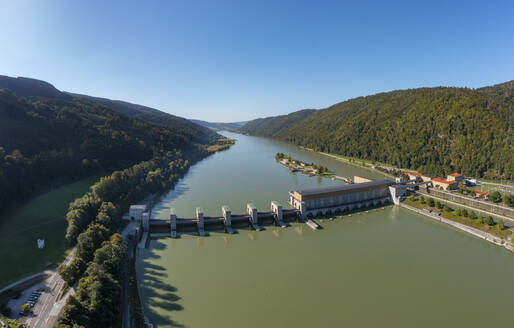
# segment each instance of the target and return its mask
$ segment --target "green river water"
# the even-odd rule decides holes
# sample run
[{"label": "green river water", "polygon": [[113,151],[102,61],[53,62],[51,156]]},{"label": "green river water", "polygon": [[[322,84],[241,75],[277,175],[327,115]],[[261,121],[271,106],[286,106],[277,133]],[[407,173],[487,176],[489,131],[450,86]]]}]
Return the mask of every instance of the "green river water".
[{"label": "green river water", "polygon": [[[302,224],[294,224],[288,228],[267,227],[261,232],[241,230],[236,234],[211,233],[209,237],[183,236],[179,239],[153,238],[150,247],[139,251],[137,268],[145,314],[156,327],[457,327],[514,327],[514,255],[507,250],[402,208],[391,206],[383,208],[328,220],[317,220],[325,229],[314,231]],[[171,192],[163,197],[154,209],[153,218],[166,218],[172,206],[179,217],[193,217],[195,206],[201,206],[208,216],[221,216],[221,205],[229,205],[234,213],[243,213],[247,202],[253,202],[261,212],[269,209],[271,200],[278,200],[285,206],[289,190],[338,184],[342,182],[288,173],[274,158],[276,152],[283,152],[299,159],[324,165],[341,176],[352,177],[358,175],[380,179],[378,173],[284,143],[262,138],[222,133],[237,140],[237,144],[227,151],[215,154],[196,164]]]}]

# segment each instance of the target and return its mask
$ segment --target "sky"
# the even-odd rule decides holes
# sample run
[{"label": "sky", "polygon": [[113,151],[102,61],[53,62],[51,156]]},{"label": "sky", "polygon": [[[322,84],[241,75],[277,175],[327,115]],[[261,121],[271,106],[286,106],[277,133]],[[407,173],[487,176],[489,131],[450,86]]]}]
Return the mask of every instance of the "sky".
[{"label": "sky", "polygon": [[476,88],[514,79],[514,1],[436,1],[279,1],[225,1],[221,0],[201,1],[138,1],[0,0],[0,75],[33,77],[49,82],[61,90],[127,101],[152,107],[183,117],[218,122],[232,122],[283,114],[306,108],[324,108],[347,99],[386,91],[427,86],[454,86]]}]

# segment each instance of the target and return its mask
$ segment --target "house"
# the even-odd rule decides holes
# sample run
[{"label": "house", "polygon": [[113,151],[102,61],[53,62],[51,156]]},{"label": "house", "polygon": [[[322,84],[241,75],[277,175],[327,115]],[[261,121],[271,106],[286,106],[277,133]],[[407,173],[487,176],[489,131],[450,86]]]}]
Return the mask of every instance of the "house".
[{"label": "house", "polygon": [[424,182],[432,181],[432,179],[436,178],[436,176],[424,174],[423,175],[422,173],[421,178],[423,181]]},{"label": "house", "polygon": [[446,179],[436,177],[431,180],[433,187],[436,188],[444,190],[456,190],[458,187],[458,181],[450,181]]},{"label": "house", "polygon": [[447,180],[449,181],[453,181],[460,182],[464,180],[464,178],[461,174],[457,173],[452,173],[447,176]]},{"label": "house", "polygon": [[473,191],[476,195],[476,196],[480,197],[481,196],[485,198],[483,199],[488,199],[488,193],[475,190]]},{"label": "house", "polygon": [[403,172],[408,176],[410,181],[420,182],[423,181],[422,176],[423,175],[416,173],[407,171]]}]

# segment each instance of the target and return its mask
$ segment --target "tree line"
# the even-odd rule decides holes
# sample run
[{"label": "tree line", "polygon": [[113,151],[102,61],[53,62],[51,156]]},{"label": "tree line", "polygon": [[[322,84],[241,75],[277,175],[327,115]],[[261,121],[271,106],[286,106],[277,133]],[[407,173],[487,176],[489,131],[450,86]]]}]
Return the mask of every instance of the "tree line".
[{"label": "tree line", "polygon": [[190,151],[185,155],[179,151],[169,152],[165,155],[140,163],[121,171],[117,171],[93,185],[88,193],[71,203],[66,218],[68,224],[66,239],[70,245],[76,244],[76,253],[70,264],[59,266],[58,271],[69,286],[79,281],[77,293],[69,298],[59,321],[61,327],[119,327],[121,323],[121,268],[124,258],[124,251],[121,237],[117,232],[120,228],[123,213],[127,212],[130,204],[137,202],[149,195],[171,189],[194,162],[206,156],[206,150]]}]

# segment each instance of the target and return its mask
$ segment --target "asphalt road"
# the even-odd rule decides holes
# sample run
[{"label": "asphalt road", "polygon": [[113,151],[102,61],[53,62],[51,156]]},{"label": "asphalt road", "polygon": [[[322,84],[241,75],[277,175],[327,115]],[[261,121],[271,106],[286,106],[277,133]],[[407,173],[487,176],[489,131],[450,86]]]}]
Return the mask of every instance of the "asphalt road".
[{"label": "asphalt road", "polygon": [[[24,321],[29,328],[53,328],[56,324],[63,307],[66,303],[67,297],[73,293],[73,288],[70,289],[65,296],[64,296],[57,303],[57,298],[64,283],[57,271],[50,278],[46,280],[46,285],[49,291],[42,294],[38,301],[32,310],[33,310],[34,315],[25,319]],[[73,258],[75,250],[74,248],[62,263],[69,264]]]}]

